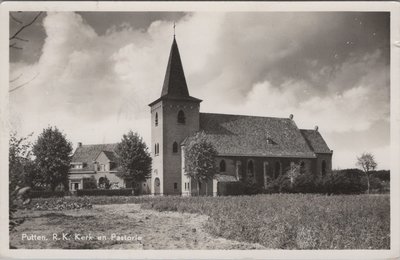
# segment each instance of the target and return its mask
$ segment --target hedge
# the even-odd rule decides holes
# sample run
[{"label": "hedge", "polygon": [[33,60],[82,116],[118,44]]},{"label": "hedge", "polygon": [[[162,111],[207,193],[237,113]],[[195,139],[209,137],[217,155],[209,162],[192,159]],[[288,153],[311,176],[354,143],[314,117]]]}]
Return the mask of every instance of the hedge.
[{"label": "hedge", "polygon": [[45,191],[31,190],[30,193],[30,197],[33,198],[42,198],[59,197],[63,197],[68,194],[64,191]]},{"label": "hedge", "polygon": [[77,190],[77,196],[127,196],[132,195],[134,194],[133,189],[79,189],[81,190]]}]

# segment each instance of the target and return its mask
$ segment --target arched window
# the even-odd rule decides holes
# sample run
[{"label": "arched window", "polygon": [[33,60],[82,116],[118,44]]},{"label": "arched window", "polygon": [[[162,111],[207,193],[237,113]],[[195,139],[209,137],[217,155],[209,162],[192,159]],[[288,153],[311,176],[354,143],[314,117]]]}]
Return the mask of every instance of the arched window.
[{"label": "arched window", "polygon": [[158,114],[156,111],[155,118],[155,126],[158,126]]},{"label": "arched window", "polygon": [[177,142],[174,142],[173,145],[173,150],[172,148],[173,152],[173,153],[177,153],[178,151],[178,146]]},{"label": "arched window", "polygon": [[219,169],[220,167],[220,172],[225,172],[226,170],[226,165],[225,160],[221,160],[220,162]]},{"label": "arched window", "polygon": [[321,166],[321,170],[322,176],[325,176],[326,174],[326,162],[327,161],[323,160]]},{"label": "arched window", "polygon": [[155,144],[154,149],[154,154],[157,155],[157,144]]},{"label": "arched window", "polygon": [[253,177],[254,175],[254,164],[252,160],[250,160],[247,165],[247,169],[248,175],[249,177]]},{"label": "arched window", "polygon": [[177,122],[181,124],[185,124],[185,115],[183,111],[181,109],[178,113]]},{"label": "arched window", "polygon": [[281,173],[281,164],[280,162],[276,162],[275,164],[274,173],[274,178],[276,179]]},{"label": "arched window", "polygon": [[157,156],[159,153],[159,143],[157,143]]},{"label": "arched window", "polygon": [[306,162],[302,161],[300,163],[300,173],[304,173],[305,171],[305,163]]}]

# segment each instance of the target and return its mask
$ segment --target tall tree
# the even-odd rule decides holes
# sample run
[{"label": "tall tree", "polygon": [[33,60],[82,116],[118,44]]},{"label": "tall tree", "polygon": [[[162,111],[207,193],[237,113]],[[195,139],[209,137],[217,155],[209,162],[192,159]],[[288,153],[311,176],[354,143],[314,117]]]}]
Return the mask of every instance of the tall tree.
[{"label": "tall tree", "polygon": [[125,179],[132,179],[136,186],[139,182],[147,180],[146,178],[150,177],[151,171],[151,166],[152,160],[147,146],[141,137],[136,133],[129,131],[128,133],[123,135],[121,142],[117,144],[116,152],[118,156],[118,161],[120,166],[122,167],[123,171],[119,176]]},{"label": "tall tree", "polygon": [[25,137],[18,137],[16,132],[10,132],[9,149],[9,191],[12,192],[18,187],[28,186],[32,186],[30,175],[31,175],[34,169],[32,161],[31,153],[32,145],[29,139],[32,134]]},{"label": "tall tree", "polygon": [[215,148],[211,142],[207,141],[206,137],[204,132],[198,132],[189,142],[186,146],[184,151],[185,153],[185,170],[187,175],[195,180],[197,184],[197,194],[200,195],[200,191],[199,189],[200,183],[205,183],[206,187],[206,195],[207,193],[207,182],[212,179],[217,172],[217,167],[215,161],[216,156],[217,152]]},{"label": "tall tree", "polygon": [[367,179],[367,191],[368,195],[370,191],[370,180],[369,176],[371,171],[375,170],[377,166],[377,164],[375,160],[373,155],[370,153],[364,153],[359,157],[357,157],[357,161],[356,165],[360,167],[365,174]]},{"label": "tall tree", "polygon": [[37,169],[37,174],[38,180],[41,184],[50,187],[53,192],[59,184],[63,184],[66,189],[68,188],[68,172],[70,167],[72,148],[72,144],[66,139],[65,135],[58,130],[57,127],[49,127],[44,129],[33,146],[33,155],[36,157],[35,162]]}]

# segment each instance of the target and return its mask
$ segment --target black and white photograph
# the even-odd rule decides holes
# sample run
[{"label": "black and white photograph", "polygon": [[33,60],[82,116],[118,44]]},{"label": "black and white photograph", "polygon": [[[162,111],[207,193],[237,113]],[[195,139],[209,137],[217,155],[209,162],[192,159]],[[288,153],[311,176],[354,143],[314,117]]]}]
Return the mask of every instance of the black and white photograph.
[{"label": "black and white photograph", "polygon": [[149,3],[68,3],[43,2],[36,6],[31,3],[2,4],[2,53],[5,61],[0,70],[6,77],[1,86],[1,124],[2,235],[7,242],[0,255],[26,258],[41,257],[55,249],[53,257],[68,256],[74,258],[94,254],[100,258],[121,256],[161,258],[227,258],[335,258],[394,259],[399,257],[399,202],[400,94],[398,76],[400,47],[398,9],[361,2],[339,8],[328,2],[294,4],[283,2],[267,3]]}]

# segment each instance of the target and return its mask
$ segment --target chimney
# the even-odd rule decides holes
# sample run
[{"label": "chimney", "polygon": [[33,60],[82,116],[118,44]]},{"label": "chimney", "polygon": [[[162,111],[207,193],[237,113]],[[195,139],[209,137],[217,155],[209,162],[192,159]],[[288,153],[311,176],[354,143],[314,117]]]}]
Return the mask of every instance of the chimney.
[{"label": "chimney", "polygon": [[315,131],[318,131],[319,127],[317,126],[314,127]]},{"label": "chimney", "polygon": [[294,114],[290,114],[289,116],[290,117],[288,118],[292,120],[294,116],[292,115]]},{"label": "chimney", "polygon": [[78,142],[77,145],[78,149],[80,147],[82,147],[82,142]]}]

